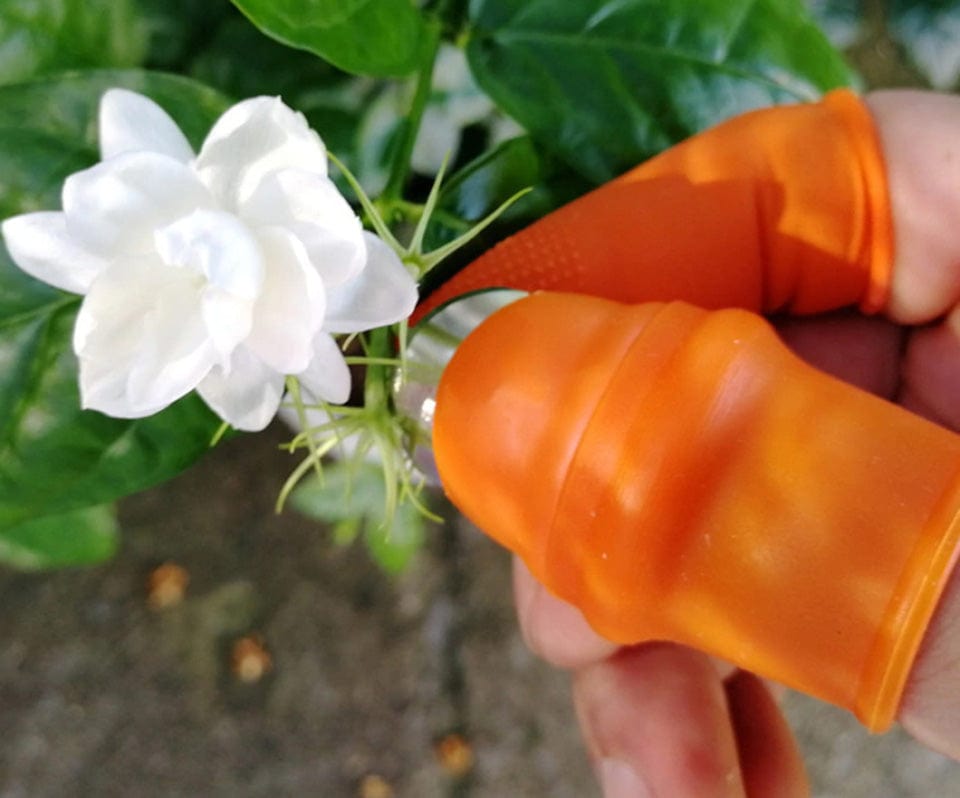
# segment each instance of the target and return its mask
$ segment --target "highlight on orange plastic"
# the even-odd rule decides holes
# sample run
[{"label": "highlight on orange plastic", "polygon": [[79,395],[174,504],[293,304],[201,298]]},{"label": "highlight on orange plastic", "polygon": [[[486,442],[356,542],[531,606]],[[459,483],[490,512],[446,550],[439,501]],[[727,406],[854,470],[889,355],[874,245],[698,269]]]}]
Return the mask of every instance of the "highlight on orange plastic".
[{"label": "highlight on orange plastic", "polygon": [[683,142],[611,182],[557,210],[492,248],[427,297],[414,316],[414,321],[459,295],[490,287],[568,291],[630,302],[684,300],[706,308],[740,307],[762,312],[812,313],[858,304],[867,312],[879,311],[886,303],[893,252],[893,232],[883,156],[870,112],[859,97],[847,90],[835,90],[818,103],[772,107],[744,114]]},{"label": "highlight on orange plastic", "polygon": [[707,311],[684,303],[626,305],[592,297],[540,292],[498,311],[464,340],[443,374],[437,397],[433,441],[438,470],[450,499],[478,526],[520,556],[550,590],[580,608],[601,635],[624,644],[665,639],[692,646],[852,711],[873,731],[885,730],[892,722],[920,642],[955,560],[960,523],[960,436],[816,370],[789,352],[762,317],[740,310]]}]

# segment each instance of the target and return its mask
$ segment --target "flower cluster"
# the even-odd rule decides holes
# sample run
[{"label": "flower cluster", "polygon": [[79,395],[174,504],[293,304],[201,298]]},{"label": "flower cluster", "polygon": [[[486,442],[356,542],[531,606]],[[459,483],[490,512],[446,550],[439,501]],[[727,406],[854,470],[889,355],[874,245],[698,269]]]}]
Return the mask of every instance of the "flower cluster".
[{"label": "flower cluster", "polygon": [[365,230],[328,175],[326,146],[303,118],[276,98],[260,97],[240,102],[221,115],[196,155],[175,122],[152,100],[128,90],[112,89],[102,97],[99,119],[101,163],[68,177],[62,192],[62,211],[29,213],[6,220],[1,228],[13,261],[24,271],[63,290],[84,295],[74,332],[83,406],[117,417],[132,418],[153,414],[194,389],[219,416],[239,430],[262,430],[277,413],[288,376],[295,377],[307,398],[333,403],[345,403],[350,393],[350,371],[332,334],[358,332],[399,322],[410,314],[416,302],[416,285],[395,251]]}]

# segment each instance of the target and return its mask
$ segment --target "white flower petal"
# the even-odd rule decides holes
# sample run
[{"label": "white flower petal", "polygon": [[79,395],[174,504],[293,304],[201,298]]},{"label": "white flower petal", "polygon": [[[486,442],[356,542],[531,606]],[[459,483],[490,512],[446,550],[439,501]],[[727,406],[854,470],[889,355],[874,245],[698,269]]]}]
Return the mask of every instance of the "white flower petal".
[{"label": "white flower petal", "polygon": [[221,292],[207,290],[203,295],[202,304],[202,318],[210,341],[218,355],[218,365],[225,366],[235,350],[248,336],[252,326],[252,302]]},{"label": "white flower petal", "polygon": [[84,359],[79,360],[79,382],[81,397],[81,408],[88,410],[95,410],[115,418],[143,418],[163,410],[170,402],[161,401],[156,406],[146,405],[136,406],[131,403],[128,397],[126,374],[118,370],[114,363]]},{"label": "white flower petal", "polygon": [[108,267],[91,288],[79,310],[73,333],[73,349],[79,357],[101,358],[105,361],[113,359],[121,363],[134,356],[141,341],[141,330],[152,307],[155,292],[162,289],[159,269],[146,267],[143,261],[138,259],[130,262],[121,261]]},{"label": "white flower petal", "polygon": [[264,277],[264,265],[258,242],[237,218],[221,211],[198,210],[157,232],[155,238],[157,251],[164,262],[175,268],[183,269],[192,276],[210,340],[220,356],[221,365],[225,365],[236,347],[251,331],[254,302],[260,292]]},{"label": "white flower petal", "polygon": [[215,366],[198,387],[198,392],[207,404],[223,419],[239,430],[258,431],[266,427],[277,413],[283,393],[284,376],[270,368],[243,346],[235,351],[228,371]]},{"label": "white flower petal", "polygon": [[210,370],[219,357],[209,339],[206,325],[197,313],[185,315],[182,311],[183,299],[188,298],[185,293],[179,297],[169,296],[155,308],[145,329],[144,346],[131,371],[128,383],[128,394],[132,401],[141,405],[153,405],[163,407],[194,389]]},{"label": "white flower petal", "polygon": [[322,332],[317,334],[313,342],[313,357],[308,367],[296,376],[307,395],[307,399],[321,400],[336,404],[343,404],[349,399],[351,383],[350,370],[336,341],[328,334]]},{"label": "white flower petal", "polygon": [[128,153],[69,176],[64,185],[62,199],[69,233],[83,245],[97,253],[113,255],[146,253],[153,250],[153,235],[154,231],[197,209],[214,207],[213,199],[196,177],[190,168],[167,156],[150,153]]},{"label": "white flower petal", "polygon": [[197,173],[226,209],[234,210],[253,193],[264,176],[279,169],[296,168],[322,175],[327,175],[326,148],[318,134],[311,130],[304,117],[288,107],[278,98],[258,97],[238,103],[223,114],[207,136],[196,162]]},{"label": "white flower petal", "polygon": [[99,135],[101,158],[105,160],[127,152],[145,151],[163,154],[186,164],[193,160],[194,154],[188,141],[173,119],[156,103],[143,95],[123,89],[110,89],[102,96],[99,109]]},{"label": "white flower petal", "polygon": [[266,176],[253,193],[240,207],[240,216],[252,224],[282,226],[293,232],[305,246],[312,262],[327,286],[345,282],[357,274],[363,267],[366,255],[361,222],[332,180],[325,176],[299,169],[285,169]]},{"label": "white flower petal", "polygon": [[66,291],[81,294],[86,293],[95,278],[107,265],[107,261],[86,249],[70,235],[67,229],[65,213],[57,212],[38,212],[8,218],[2,222],[2,232],[8,251],[18,267],[35,278]]},{"label": "white flower petal", "polygon": [[261,232],[260,243],[266,265],[264,285],[253,311],[253,325],[246,343],[251,350],[270,367],[283,374],[299,372],[307,367],[313,355],[313,339],[324,321],[325,293],[323,284],[310,262],[302,245],[292,234],[279,228],[269,228]]},{"label": "white flower petal", "polygon": [[200,311],[196,289],[186,272],[168,267],[157,259],[138,258],[113,264],[94,282],[81,307],[74,333],[74,348],[80,360],[80,381],[83,406],[124,418],[141,417],[156,412],[192,390],[214,364],[215,356]]},{"label": "white flower petal", "polygon": [[215,210],[199,209],[158,230],[154,235],[157,252],[166,263],[193,271],[197,275],[202,275],[210,287],[250,300],[258,296],[263,280],[263,262],[258,241],[244,224],[231,214]]},{"label": "white flower petal", "polygon": [[[208,373],[211,368],[207,351],[198,347],[186,358],[181,359],[176,365],[176,373],[170,371],[159,374],[151,374],[149,379],[131,380],[128,372],[120,370],[115,360],[79,359],[79,376],[82,408],[98,411],[115,418],[142,418],[160,412],[185,395]],[[174,390],[170,375],[181,377],[181,382],[189,384],[184,390]]]},{"label": "white flower petal", "polygon": [[353,280],[328,290],[326,320],[323,327],[328,331],[339,333],[357,332],[395,323],[406,318],[412,313],[417,301],[417,289],[415,281],[394,252],[375,235],[365,232],[368,254],[367,262],[362,272]]}]

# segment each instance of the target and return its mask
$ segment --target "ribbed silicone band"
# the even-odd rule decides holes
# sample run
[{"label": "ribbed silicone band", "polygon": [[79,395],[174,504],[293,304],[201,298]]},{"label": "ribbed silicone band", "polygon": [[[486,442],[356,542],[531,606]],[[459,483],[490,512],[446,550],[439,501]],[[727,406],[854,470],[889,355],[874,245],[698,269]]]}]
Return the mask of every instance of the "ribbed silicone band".
[{"label": "ribbed silicone band", "polygon": [[903,575],[888,609],[884,626],[880,631],[861,682],[856,713],[867,728],[874,732],[886,731],[895,720],[910,673],[934,612],[960,555],[960,475],[958,475],[952,490],[945,495],[926,528],[934,532],[925,534],[920,539],[925,545],[919,546],[904,568]]},{"label": "ribbed silicone band", "polygon": [[850,135],[850,141],[859,163],[865,203],[864,228],[861,233],[863,245],[860,257],[866,259],[869,271],[868,283],[859,307],[866,313],[876,313],[885,307],[889,298],[895,247],[894,233],[885,160],[874,120],[864,100],[850,90],[838,89],[827,94],[823,101],[842,120]]}]

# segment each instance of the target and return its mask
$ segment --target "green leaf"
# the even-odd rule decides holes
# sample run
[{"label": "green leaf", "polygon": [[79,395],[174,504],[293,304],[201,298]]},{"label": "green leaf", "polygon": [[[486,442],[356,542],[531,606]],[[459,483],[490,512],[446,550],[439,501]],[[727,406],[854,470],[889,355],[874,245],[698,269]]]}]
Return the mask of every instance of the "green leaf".
[{"label": "green leaf", "polygon": [[144,64],[150,68],[184,72],[196,55],[206,49],[211,38],[225,21],[240,16],[229,0],[137,0],[141,15],[148,32],[148,44]]},{"label": "green leaf", "polygon": [[865,33],[866,23],[866,13],[861,0],[808,0],[808,5],[814,18],[834,46],[841,48],[848,48],[857,42]]},{"label": "green leaf", "polygon": [[[100,98],[105,91],[114,87],[126,88],[150,96],[170,113],[195,147],[199,146],[214,120],[228,107],[230,101],[224,95],[196,81],[183,77],[139,70],[90,70],[0,87],[0,130],[19,130],[43,137],[62,146],[85,154],[92,164],[97,158],[97,110]],[[24,158],[24,169],[42,168],[43,164]],[[0,182],[0,195],[6,189]],[[8,144],[3,149],[12,150]]]},{"label": "green leaf", "polygon": [[533,189],[510,206],[504,213],[475,239],[429,271],[421,280],[421,296],[426,296],[477,256],[503,238],[589,190],[591,185],[544,154],[529,136],[520,136],[505,141],[462,167],[443,186],[437,211],[433,215],[426,240],[426,252],[437,249],[464,233],[520,191],[529,188]]},{"label": "green leaf", "polygon": [[104,67],[127,67],[139,64],[145,52],[147,32],[133,0],[5,0],[0,7],[0,84],[16,82],[30,77],[68,69]]},{"label": "green leaf", "polygon": [[368,551],[382,569],[391,574],[400,573],[410,564],[413,558],[422,547],[425,539],[425,528],[426,522],[423,515],[412,505],[408,503],[398,507],[393,523],[388,526],[368,524],[366,528],[366,540]]},{"label": "green leaf", "polygon": [[389,83],[382,83],[371,93],[359,123],[356,139],[356,148],[352,158],[346,162],[348,166],[370,195],[380,195],[389,180],[391,157],[399,144],[405,121],[405,114],[409,104],[409,99],[401,86]]},{"label": "green leaf", "polygon": [[242,17],[224,23],[190,66],[191,76],[236,97],[249,97],[259,95],[281,95],[286,103],[304,113],[313,128],[319,132],[329,150],[348,158],[356,147],[355,141],[361,118],[369,101],[372,81],[347,74],[306,52],[285,47],[262,33]]},{"label": "green leaf", "polygon": [[331,525],[335,541],[342,546],[351,543],[362,531],[368,550],[375,561],[388,573],[397,573],[403,570],[424,543],[426,520],[414,505],[408,502],[400,505],[389,524],[383,519],[386,502],[383,470],[378,463],[359,463],[343,460],[324,465],[322,479],[315,476],[303,480],[291,494],[290,501],[293,507],[306,516]]},{"label": "green leaf", "polygon": [[945,90],[955,87],[960,79],[960,3],[955,0],[891,0],[888,12],[888,26],[891,33],[904,47],[909,58],[921,71],[934,88]]},{"label": "green leaf", "polygon": [[419,66],[425,43],[428,39],[427,26],[420,12],[410,0],[233,0],[234,4],[261,30],[284,44],[309,51],[348,72],[370,76],[399,77],[410,73]]},{"label": "green leaf", "polygon": [[[539,184],[544,179],[544,166],[542,159],[530,137],[520,136],[506,141],[464,166],[445,183],[441,192],[440,207],[469,222],[475,222],[485,217],[509,198],[525,188]],[[532,199],[523,198],[504,214],[508,219],[511,214],[530,215],[525,207]]]},{"label": "green leaf", "polygon": [[119,420],[80,408],[75,360],[70,342],[78,299],[40,287],[22,276],[4,253],[0,253],[0,371],[0,526],[19,523],[29,518],[107,502],[150,486],[179,473],[205,452],[220,422],[196,396],[187,397],[161,413],[142,420]]},{"label": "green leaf", "polygon": [[377,464],[364,463],[357,467],[351,461],[341,460],[324,465],[321,479],[315,475],[302,480],[290,496],[290,503],[298,511],[311,518],[328,523],[367,517],[379,517],[382,521],[384,506],[384,493],[382,472]]},{"label": "green leaf", "polygon": [[40,517],[15,525],[0,528],[0,562],[21,570],[41,570],[71,566],[92,565],[108,559],[115,553],[118,545],[118,526],[112,506],[93,506],[77,511]]},{"label": "green leaf", "polygon": [[[153,418],[122,421],[80,409],[76,362],[71,345],[72,329],[80,298],[54,290],[20,272],[0,246],[0,522],[0,529],[38,518],[107,502],[170,478],[204,454],[220,422],[196,396],[187,397]],[[20,211],[56,207],[60,183],[69,173],[97,161],[95,121],[97,104],[103,91],[112,86],[123,86],[152,96],[176,118],[196,144],[226,104],[220,95],[189,80],[135,71],[104,71],[0,87],[0,208],[4,216]]]},{"label": "green leaf", "polygon": [[473,0],[470,9],[473,30],[466,50],[476,79],[502,109],[517,119],[536,139],[594,182],[603,182],[682,139],[733,115],[761,106],[815,99],[825,90],[852,82],[852,75],[799,0],[583,0],[570,4],[549,0]]},{"label": "green leaf", "polygon": [[529,136],[520,136],[506,141],[463,166],[443,184],[437,209],[432,216],[425,241],[425,251],[433,251],[462,235],[517,193],[532,186],[537,188],[513,204],[486,230],[475,240],[428,272],[420,283],[425,296],[479,253],[510,232],[553,209],[557,205],[543,184],[545,165]]},{"label": "green leaf", "polygon": [[228,105],[226,98],[208,87],[185,78],[136,70],[96,70],[0,87],[0,218],[22,212],[59,207],[61,183],[67,175],[91,165],[98,159],[96,116],[100,97],[110,87],[123,87],[150,96],[173,115],[196,148],[201,143],[212,122]]},{"label": "green leaf", "polygon": [[213,85],[235,97],[247,97],[265,94],[282,95],[286,101],[296,103],[295,97],[312,94],[330,84],[334,86],[344,80],[345,74],[307,52],[286,47],[264,34],[240,15],[222,24],[189,66],[191,75],[202,82]]},{"label": "green leaf", "polygon": [[[21,212],[59,207],[63,176],[87,167],[92,161],[90,148],[83,142],[75,139],[65,141],[61,137],[14,126],[14,120],[9,120],[5,126],[0,126],[0,217],[6,217]],[[5,92],[0,87],[0,97]],[[0,109],[0,118],[4,115]]]}]

